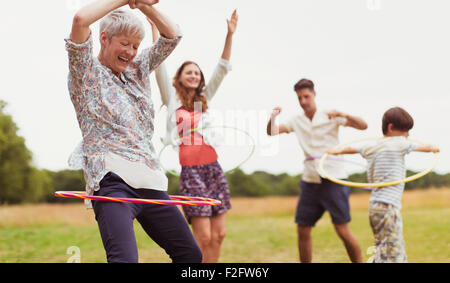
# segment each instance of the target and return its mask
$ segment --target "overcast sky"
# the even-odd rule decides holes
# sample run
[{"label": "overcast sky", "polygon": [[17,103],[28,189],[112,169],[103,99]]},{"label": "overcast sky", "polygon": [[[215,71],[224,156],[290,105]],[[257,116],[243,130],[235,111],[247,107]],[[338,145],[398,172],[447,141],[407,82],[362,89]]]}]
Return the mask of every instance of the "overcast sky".
[{"label": "overcast sky", "polygon": [[[369,129],[363,132],[345,128],[341,132],[340,138],[342,142],[381,135],[381,117],[388,108],[398,106],[405,108],[415,118],[415,127],[410,133],[413,138],[439,145],[442,151],[437,169],[440,174],[450,172],[450,130],[448,115],[450,103],[450,35],[450,2],[446,0],[281,0],[277,1],[257,0],[161,0],[157,7],[181,27],[184,38],[166,62],[170,77],[184,60],[197,61],[208,79],[221,54],[226,34],[226,20],[237,7],[239,16],[239,23],[234,38],[231,62],[234,68],[225,79],[210,106],[218,116],[227,117],[223,124],[244,128],[254,136],[257,144],[255,154],[242,168],[247,172],[262,170],[274,173],[296,174],[302,171],[304,157],[294,134],[272,139],[264,135],[269,113],[274,106],[282,106],[281,122],[302,111],[292,90],[295,83],[304,76],[316,82],[318,107],[328,109],[336,109],[362,117],[369,123]],[[3,1],[0,20],[2,67],[0,71],[0,98],[9,103],[6,112],[12,115],[34,156],[34,164],[40,168],[58,170],[67,168],[67,158],[80,140],[81,135],[67,88],[68,61],[63,39],[69,36],[73,14],[89,0],[51,0],[39,1],[25,0],[20,1]],[[421,171],[431,165],[433,155],[413,153],[408,161],[408,168]],[[224,167],[229,167],[245,158],[245,149],[220,154]],[[159,137],[164,134],[165,112],[163,108],[156,116],[155,146],[160,149]],[[161,104],[158,88],[154,82],[152,92],[156,110]],[[99,51],[98,36],[98,24],[94,24],[95,52]],[[174,153],[164,166],[169,167],[178,163]],[[151,44],[150,28],[147,26],[147,36],[142,46]]]}]

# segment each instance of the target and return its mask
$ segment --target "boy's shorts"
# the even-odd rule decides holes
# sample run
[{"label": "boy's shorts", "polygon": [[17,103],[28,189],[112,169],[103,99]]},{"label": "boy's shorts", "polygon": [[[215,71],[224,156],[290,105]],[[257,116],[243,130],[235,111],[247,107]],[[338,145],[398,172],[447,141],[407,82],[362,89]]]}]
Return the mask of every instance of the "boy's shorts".
[{"label": "boy's shorts", "polygon": [[302,181],[300,183],[300,194],[297,207],[295,220],[296,224],[313,227],[326,211],[330,213],[333,224],[341,224],[351,222],[349,200],[350,188],[330,181],[326,179],[322,179],[322,184],[310,183]]},{"label": "boy's shorts", "polygon": [[369,208],[369,216],[370,222],[375,238],[375,250],[373,262],[376,263],[406,263],[407,259],[402,230],[403,225],[400,210],[389,204],[378,202],[371,202]]}]

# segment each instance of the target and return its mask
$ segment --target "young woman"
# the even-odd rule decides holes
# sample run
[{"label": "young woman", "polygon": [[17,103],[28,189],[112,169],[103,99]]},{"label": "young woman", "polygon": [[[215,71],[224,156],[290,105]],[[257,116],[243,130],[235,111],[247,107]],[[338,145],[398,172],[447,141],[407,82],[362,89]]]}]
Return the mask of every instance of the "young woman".
[{"label": "young woman", "polygon": [[[82,168],[85,176],[87,194],[99,196],[159,199],[169,199],[167,192],[167,178],[161,168],[152,144],[154,111],[150,93],[149,75],[176,47],[180,39],[178,27],[151,5],[159,0],[97,0],[80,9],[74,17],[70,38],[66,39],[66,48],[69,59],[69,93],[74,106],[83,138],[81,145],[71,157],[70,163],[71,167]],[[138,251],[132,223],[136,218],[149,236],[166,251],[174,262],[201,263],[201,252],[181,212],[174,206],[122,203],[114,202],[92,201],[94,211],[106,253],[108,262],[138,262]],[[158,42],[138,54],[138,49],[144,36],[143,24],[130,12],[117,9],[128,4],[133,8],[137,8],[156,24],[162,35]],[[89,26],[101,18],[100,34],[101,50],[97,58],[93,54],[93,37]]]},{"label": "young woman", "polygon": [[[222,242],[225,236],[225,226],[226,212],[231,208],[229,187],[224,173],[218,162],[218,156],[213,147],[205,142],[205,138],[198,132],[190,132],[207,123],[203,121],[207,115],[208,103],[213,97],[225,76],[231,68],[229,61],[231,55],[232,37],[236,29],[238,18],[235,10],[227,22],[228,28],[224,49],[218,64],[211,78],[207,84],[201,70],[195,62],[189,61],[182,64],[171,83],[162,64],[156,71],[156,78],[162,97],[163,104],[168,107],[168,118],[166,142],[170,142],[173,131],[176,125],[177,134],[181,136],[179,147],[179,159],[182,169],[179,188],[182,195],[204,197],[218,199],[223,203],[219,206],[208,206],[198,207],[184,206],[183,209],[188,221],[192,226],[194,235],[202,251],[203,257],[203,262],[208,263],[218,262]],[[158,33],[153,33],[155,41]]]}]

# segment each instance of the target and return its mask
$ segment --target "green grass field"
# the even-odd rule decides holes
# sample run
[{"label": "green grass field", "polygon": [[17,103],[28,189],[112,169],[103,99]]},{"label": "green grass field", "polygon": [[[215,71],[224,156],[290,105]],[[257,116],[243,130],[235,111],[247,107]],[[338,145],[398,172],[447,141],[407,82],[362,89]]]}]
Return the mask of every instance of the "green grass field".
[{"label": "green grass field", "polygon": [[[105,256],[98,229],[91,210],[86,210],[82,203],[66,205],[47,205],[0,206],[0,262],[66,262],[72,255],[65,253],[70,246],[79,246],[81,253],[81,262],[106,262]],[[221,262],[232,263],[285,263],[298,262],[296,228],[293,219],[297,199],[293,197],[282,198],[272,197],[260,199],[240,198],[232,199],[233,207],[227,219],[227,236],[223,244]],[[450,188],[437,190],[405,192],[402,212],[404,223],[404,234],[409,262],[450,262]],[[334,231],[327,213],[313,231],[313,258],[315,262],[349,262],[343,246]],[[368,195],[351,195],[352,220],[351,227],[357,238],[363,251],[365,262],[370,256],[365,253],[369,247],[373,245],[373,239],[367,217]],[[140,262],[170,262],[169,258],[162,249],[149,239],[137,222],[135,228],[139,251]]]}]

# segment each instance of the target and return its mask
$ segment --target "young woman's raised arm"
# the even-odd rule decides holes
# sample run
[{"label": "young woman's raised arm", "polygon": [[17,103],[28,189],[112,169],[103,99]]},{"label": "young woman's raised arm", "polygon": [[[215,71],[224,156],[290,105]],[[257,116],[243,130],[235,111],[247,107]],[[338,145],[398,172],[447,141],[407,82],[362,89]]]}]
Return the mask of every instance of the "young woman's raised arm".
[{"label": "young woman's raised arm", "polygon": [[[155,71],[156,80],[160,91],[161,96],[162,104],[169,108],[173,102],[172,100],[176,94],[168,75],[166,68],[164,63],[161,63]],[[159,31],[157,27],[150,18],[147,17],[147,21],[150,23],[152,30],[152,39],[153,43],[156,43],[159,37]]]},{"label": "young woman's raised arm", "polygon": [[232,38],[237,26],[238,18],[237,12],[235,9],[229,21],[227,18],[227,23],[228,29],[226,37],[225,44],[220,61],[213,73],[205,88],[205,92],[209,100],[212,99],[225,76],[231,68],[229,61],[231,56],[232,42]]},{"label": "young woman's raised arm", "polygon": [[[160,92],[162,103],[167,109],[166,134],[162,141],[166,145],[171,143],[171,134],[176,124],[173,120],[175,117],[176,105],[175,96],[176,98],[176,93],[169,78],[164,62],[159,65],[159,66],[155,71],[155,75],[158,86]],[[152,30],[152,40],[155,44],[159,37],[159,32],[157,26],[147,16],[147,19],[151,26]]]},{"label": "young woman's raised arm", "polygon": [[238,17],[237,12],[235,9],[229,21],[227,18],[227,20],[228,32],[227,32],[225,44],[223,52],[221,58],[225,60],[229,61],[231,56],[232,42],[232,38],[237,26],[238,21]]}]

